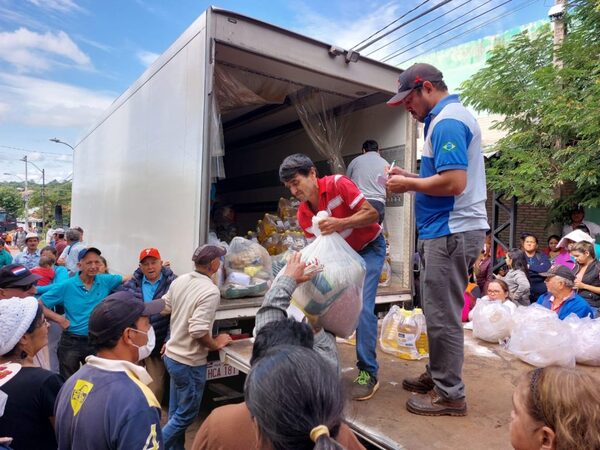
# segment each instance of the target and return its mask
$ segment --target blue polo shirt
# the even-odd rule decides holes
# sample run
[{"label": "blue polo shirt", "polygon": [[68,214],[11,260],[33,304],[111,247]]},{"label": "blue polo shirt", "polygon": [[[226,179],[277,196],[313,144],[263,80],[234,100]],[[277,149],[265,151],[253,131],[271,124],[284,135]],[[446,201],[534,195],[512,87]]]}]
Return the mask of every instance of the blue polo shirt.
[{"label": "blue polo shirt", "polygon": [[[573,313],[581,318],[589,316],[594,319],[594,313],[592,309],[585,299],[578,294],[573,292],[571,296],[565,300],[557,312],[559,319],[564,320],[569,314]],[[553,296],[548,292],[547,292],[539,297],[537,303],[551,310]]]},{"label": "blue polo shirt", "polygon": [[79,274],[59,284],[52,285],[52,288],[46,293],[42,295],[41,299],[46,307],[51,308],[60,305],[64,306],[66,318],[70,321],[70,325],[66,331],[76,335],[84,336],[88,336],[88,324],[89,318],[94,308],[117,287],[122,283],[123,279],[122,275],[104,274],[96,275],[91,289],[88,291],[81,280]]},{"label": "blue polo shirt", "polygon": [[486,186],[484,162],[481,146],[481,131],[473,115],[461,104],[457,95],[448,95],[441,100],[424,119],[425,140],[421,156],[420,177],[427,178],[449,170],[466,170],[467,184],[464,192],[456,196],[435,196],[417,192],[415,198],[416,221],[420,239],[433,239],[461,232],[489,229],[485,207],[486,195]]},{"label": "blue polo shirt", "polygon": [[152,301],[160,283],[163,277],[161,273],[161,275],[154,283],[150,282],[144,275],[143,277],[141,285],[143,299],[146,303]]}]

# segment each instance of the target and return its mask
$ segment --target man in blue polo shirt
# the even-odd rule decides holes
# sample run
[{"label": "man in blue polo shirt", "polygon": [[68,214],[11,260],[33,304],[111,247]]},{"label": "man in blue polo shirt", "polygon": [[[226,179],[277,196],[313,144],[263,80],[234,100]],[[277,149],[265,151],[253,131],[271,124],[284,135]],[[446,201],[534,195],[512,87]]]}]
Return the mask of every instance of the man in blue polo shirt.
[{"label": "man in blue polo shirt", "polygon": [[468,273],[484,246],[485,231],[489,229],[485,207],[486,193],[484,162],[481,150],[481,133],[476,120],[460,103],[457,95],[449,95],[441,72],[429,64],[415,64],[401,74],[398,81],[398,94],[388,101],[389,106],[402,105],[417,120],[424,123],[425,140],[419,176],[397,167],[392,168],[387,184],[389,190],[396,193],[416,192],[415,204],[417,227],[419,235],[418,248],[421,259],[421,289],[428,332],[430,360],[426,372],[417,378],[403,380],[403,389],[418,393],[408,400],[407,409],[412,413],[431,416],[446,415],[464,416],[467,412],[462,371],[464,356],[464,337],[461,318],[464,301],[463,293],[467,285]]},{"label": "man in blue polo shirt", "polygon": [[557,313],[560,320],[563,320],[572,313],[581,318],[588,316],[594,318],[594,313],[587,301],[574,290],[575,280],[575,274],[565,266],[557,265],[547,271],[539,274],[544,277],[547,288],[547,292],[539,296],[537,303]]},{"label": "man in blue polo shirt", "polygon": [[[66,378],[75,373],[84,362],[86,357],[94,353],[93,349],[88,343],[88,323],[90,315],[95,307],[124,281],[122,275],[98,274],[101,263],[100,257],[101,253],[97,248],[90,247],[79,250],[78,259],[79,274],[62,283],[55,285],[46,293],[40,299],[45,307],[44,313],[48,319],[56,321],[64,330],[58,346],[59,372]],[[61,304],[65,311],[65,316],[61,316],[49,309]]]}]

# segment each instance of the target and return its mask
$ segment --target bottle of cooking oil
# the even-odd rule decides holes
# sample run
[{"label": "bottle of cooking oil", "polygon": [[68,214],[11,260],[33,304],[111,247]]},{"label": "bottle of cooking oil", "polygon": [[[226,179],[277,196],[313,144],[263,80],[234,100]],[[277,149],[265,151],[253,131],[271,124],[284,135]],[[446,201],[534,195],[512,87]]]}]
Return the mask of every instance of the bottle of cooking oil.
[{"label": "bottle of cooking oil", "polygon": [[414,314],[416,319],[420,326],[420,333],[417,340],[416,344],[417,350],[421,358],[428,357],[429,350],[428,343],[427,330],[425,317],[421,308],[414,308]]},{"label": "bottle of cooking oil", "polygon": [[402,319],[398,327],[398,331],[397,335],[399,358],[411,360],[419,359],[419,355],[416,347],[416,343],[420,333],[420,326],[416,319],[413,311],[409,311],[402,309],[401,314]]},{"label": "bottle of cooking oil", "polygon": [[393,305],[386,315],[382,323],[382,327],[380,337],[380,345],[383,351],[388,353],[395,354],[397,347],[397,331],[400,320],[400,309],[397,305]]}]

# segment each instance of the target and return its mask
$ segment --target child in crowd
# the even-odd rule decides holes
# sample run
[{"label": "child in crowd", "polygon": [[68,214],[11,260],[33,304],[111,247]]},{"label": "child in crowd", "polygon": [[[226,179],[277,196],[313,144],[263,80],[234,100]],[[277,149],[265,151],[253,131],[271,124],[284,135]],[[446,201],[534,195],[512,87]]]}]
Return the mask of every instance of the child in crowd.
[{"label": "child in crowd", "polygon": [[506,256],[506,263],[509,269],[508,273],[504,277],[503,279],[508,286],[511,300],[518,305],[528,306],[530,303],[530,283],[528,279],[528,263],[524,252],[517,249],[511,249]]},{"label": "child in crowd", "polygon": [[50,255],[45,256],[41,256],[39,260],[39,266],[32,269],[31,272],[42,277],[37,283],[38,286],[46,286],[52,283],[55,277],[55,272],[53,267],[55,262],[55,258]]},{"label": "child in crowd", "polygon": [[522,376],[513,395],[513,409],[511,413],[510,438],[512,447],[518,450],[525,449],[554,449],[558,450],[593,449],[600,449],[600,388],[600,380],[590,373],[573,368],[547,367],[532,370]]}]

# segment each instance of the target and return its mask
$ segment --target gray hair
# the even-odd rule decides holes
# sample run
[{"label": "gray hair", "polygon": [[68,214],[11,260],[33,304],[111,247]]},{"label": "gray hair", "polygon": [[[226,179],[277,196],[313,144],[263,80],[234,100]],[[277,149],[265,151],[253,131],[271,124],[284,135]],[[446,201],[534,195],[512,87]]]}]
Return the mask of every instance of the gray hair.
[{"label": "gray hair", "polygon": [[572,289],[573,289],[575,285],[574,281],[570,280],[560,276],[555,276],[556,280],[560,282],[564,283],[565,287]]},{"label": "gray hair", "polygon": [[81,239],[81,232],[75,229],[68,229],[66,233],[66,239],[71,242],[79,242]]}]

